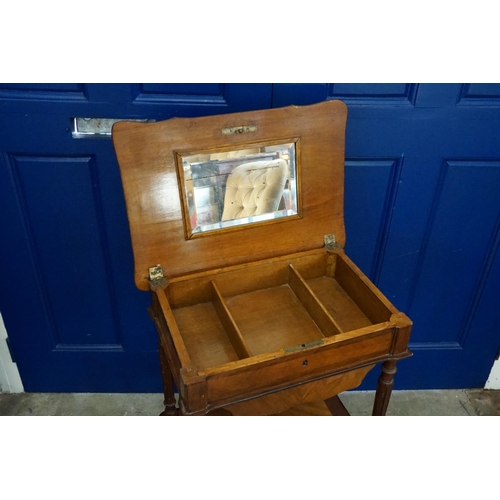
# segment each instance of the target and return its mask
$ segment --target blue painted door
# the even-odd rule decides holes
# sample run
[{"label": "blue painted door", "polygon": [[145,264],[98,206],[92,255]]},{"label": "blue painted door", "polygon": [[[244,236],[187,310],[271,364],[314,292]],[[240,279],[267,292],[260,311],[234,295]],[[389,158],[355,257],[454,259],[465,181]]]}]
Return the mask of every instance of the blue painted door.
[{"label": "blue painted door", "polygon": [[[396,388],[483,387],[500,342],[500,309],[499,305],[500,265],[500,85],[472,84],[313,84],[305,85],[133,84],[48,84],[40,85],[0,85],[0,229],[3,240],[0,249],[0,307],[10,338],[10,343],[27,391],[161,391],[155,329],[145,313],[150,297],[134,288],[131,245],[119,173],[110,139],[73,139],[71,132],[71,117],[167,119],[172,116],[195,116],[316,102],[333,98],[343,99],[349,107],[346,150],[346,206],[347,252],[397,306],[415,321],[412,343],[414,358],[400,362]],[[374,388],[375,372],[368,377],[362,388]]]},{"label": "blue painted door", "polygon": [[[274,105],[303,104],[338,98],[347,103],[349,111],[346,135],[346,177],[345,210],[347,241],[346,252],[379,287],[399,309],[406,312],[414,322],[411,346],[415,356],[400,363],[396,383],[398,389],[484,387],[500,342],[500,84],[335,84],[289,85],[281,84],[274,87]],[[377,372],[370,374],[362,388],[373,388]]]},{"label": "blue painted door", "polygon": [[171,117],[215,114],[271,107],[271,85],[177,84],[78,85],[72,84],[15,85],[1,84],[0,89],[0,232],[2,239],[0,247],[0,308],[10,339],[10,345],[26,391],[107,391],[128,392],[161,391],[156,332],[145,311],[149,301],[148,294],[139,292],[133,282],[133,260],[120,176],[111,140],[107,138],[73,139],[71,131],[72,117],[166,119]]}]

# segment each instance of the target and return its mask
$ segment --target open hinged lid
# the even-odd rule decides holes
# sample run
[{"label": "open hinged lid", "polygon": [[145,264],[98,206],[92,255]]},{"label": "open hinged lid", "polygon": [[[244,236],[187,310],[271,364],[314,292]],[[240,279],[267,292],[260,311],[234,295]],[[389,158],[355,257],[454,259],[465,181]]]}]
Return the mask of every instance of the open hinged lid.
[{"label": "open hinged lid", "polygon": [[161,264],[165,277],[171,277],[323,247],[325,234],[334,234],[337,244],[344,246],[345,236],[343,208],[345,127],[347,112],[346,106],[341,101],[328,101],[319,104],[196,118],[177,118],[155,123],[119,122],[113,128],[113,141],[121,172],[134,253],[136,286],[143,290],[148,290],[148,269]]}]

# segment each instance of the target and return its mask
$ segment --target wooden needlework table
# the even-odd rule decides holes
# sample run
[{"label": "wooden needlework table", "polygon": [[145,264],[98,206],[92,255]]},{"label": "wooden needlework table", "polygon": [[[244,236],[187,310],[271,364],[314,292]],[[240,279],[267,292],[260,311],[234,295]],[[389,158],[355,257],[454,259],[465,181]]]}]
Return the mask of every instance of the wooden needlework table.
[{"label": "wooden needlework table", "polygon": [[[383,363],[375,398],[373,415],[384,415],[389,401],[398,360],[409,356],[408,343],[412,324],[405,314],[397,310],[344,253],[344,155],[346,106],[338,100],[320,104],[197,118],[178,118],[156,123],[118,122],[113,129],[113,139],[123,181],[135,260],[135,282],[139,289],[151,291],[152,301],[150,313],[157,327],[166,406],[164,414],[202,415],[206,414],[259,415],[280,414],[299,404],[323,401],[333,414],[348,414],[337,395],[358,386],[376,363]],[[179,410],[174,403],[174,381],[179,391]]]}]

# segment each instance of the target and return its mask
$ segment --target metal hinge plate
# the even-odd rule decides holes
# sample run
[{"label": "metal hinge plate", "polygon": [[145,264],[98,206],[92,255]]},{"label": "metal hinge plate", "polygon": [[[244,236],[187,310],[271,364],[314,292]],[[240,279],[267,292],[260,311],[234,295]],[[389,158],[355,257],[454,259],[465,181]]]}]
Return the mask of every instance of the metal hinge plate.
[{"label": "metal hinge plate", "polygon": [[149,280],[153,286],[161,286],[167,283],[164,277],[162,266],[158,264],[156,266],[149,268]]},{"label": "metal hinge plate", "polygon": [[334,234],[328,234],[324,236],[324,241],[325,247],[329,250],[334,250],[340,247],[338,245]]}]

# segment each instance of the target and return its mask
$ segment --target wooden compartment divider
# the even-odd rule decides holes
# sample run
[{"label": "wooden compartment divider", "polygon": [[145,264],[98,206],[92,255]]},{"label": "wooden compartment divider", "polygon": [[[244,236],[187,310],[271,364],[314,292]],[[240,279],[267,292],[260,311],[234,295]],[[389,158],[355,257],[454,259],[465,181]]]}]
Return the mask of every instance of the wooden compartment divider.
[{"label": "wooden compartment divider", "polygon": [[183,340],[183,338],[178,328],[173,314],[163,289],[161,289],[155,292],[159,307],[168,326],[168,328],[182,367],[186,367],[191,365],[191,360]]},{"label": "wooden compartment divider", "polygon": [[390,305],[385,297],[372,286],[369,284],[368,280],[354,263],[344,254],[338,257],[335,272],[335,277],[341,286],[373,324],[381,323],[389,320],[393,312]]},{"label": "wooden compartment divider", "polygon": [[223,298],[215,282],[211,280],[212,292],[212,302],[221,322],[225,329],[229,339],[236,353],[240,359],[244,359],[253,356],[248,347]]},{"label": "wooden compartment divider", "polygon": [[289,285],[292,290],[321,331],[323,335],[329,337],[344,332],[339,326],[316,296],[309,286],[292,264],[289,264]]}]

